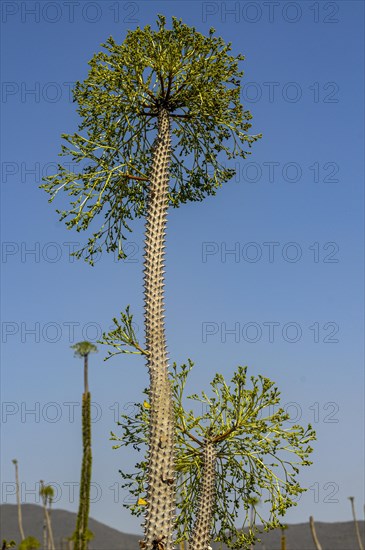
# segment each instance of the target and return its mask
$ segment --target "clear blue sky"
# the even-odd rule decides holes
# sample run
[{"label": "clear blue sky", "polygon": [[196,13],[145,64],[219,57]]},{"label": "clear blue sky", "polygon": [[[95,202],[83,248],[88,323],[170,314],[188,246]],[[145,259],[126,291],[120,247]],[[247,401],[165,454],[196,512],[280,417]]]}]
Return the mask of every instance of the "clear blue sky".
[{"label": "clear blue sky", "polygon": [[[248,365],[251,373],[271,377],[282,391],[282,401],[297,421],[314,423],[318,436],[311,468],[303,469],[301,481],[311,488],[288,514],[287,522],[305,522],[312,513],[318,521],[350,520],[349,494],[356,497],[358,516],[362,517],[364,384],[363,377],[363,3],[359,1],[315,2],[74,2],[2,2],[2,126],[2,260],[3,282],[2,323],[2,501],[14,503],[12,458],[19,460],[23,502],[35,502],[32,492],[40,478],[57,484],[57,508],[77,510],[77,489],[72,499],[71,483],[78,483],[81,457],[79,403],[83,385],[81,361],[73,358],[70,344],[85,339],[94,340],[129,303],[142,336],[142,264],[143,224],[138,222],[130,239],[130,260],[123,265],[105,254],[92,269],[86,262],[70,261],[68,251],[86,235],[67,231],[39,186],[42,174],[53,173],[63,134],[77,130],[77,116],[68,92],[73,82],[86,78],[89,60],[110,34],[121,43],[128,29],[155,23],[158,13],[177,17],[204,34],[213,26],[218,36],[232,42],[234,54],[245,54],[242,102],[253,113],[253,132],[263,132],[263,139],[253,147],[251,157],[238,166],[238,175],[212,198],[171,211],[168,223],[166,293],[168,346],[171,360],[181,362],[191,357],[196,363],[189,385],[190,393],[209,388],[209,382],[217,370],[230,378],[238,364]],[[121,479],[117,469],[133,465],[137,457],[127,450],[112,450],[109,437],[119,413],[141,399],[141,392],[149,380],[141,358],[118,357],[103,364],[104,349],[90,359],[90,384],[94,403],[92,517],[126,532],[140,532],[139,523],[121,505],[127,494],[116,490]]]}]

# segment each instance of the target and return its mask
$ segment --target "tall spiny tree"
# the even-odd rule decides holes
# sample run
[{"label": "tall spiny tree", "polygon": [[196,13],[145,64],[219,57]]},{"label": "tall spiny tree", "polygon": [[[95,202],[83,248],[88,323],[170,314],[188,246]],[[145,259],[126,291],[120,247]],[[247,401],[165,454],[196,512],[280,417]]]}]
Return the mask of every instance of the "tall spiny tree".
[{"label": "tall spiny tree", "polygon": [[74,550],[86,550],[90,534],[88,526],[90,495],[91,472],[92,466],[91,441],[91,398],[89,390],[88,377],[88,357],[90,353],[97,352],[97,347],[93,344],[87,341],[82,341],[71,346],[74,351],[75,357],[83,358],[84,364],[84,391],[82,397],[82,430],[83,452],[80,486],[79,508],[78,513],[76,527],[74,534]]},{"label": "tall spiny tree", "polygon": [[90,71],[85,81],[76,85],[74,96],[82,122],[78,128],[87,134],[62,135],[69,144],[62,147],[62,155],[70,155],[76,170],[70,170],[60,165],[58,173],[47,178],[43,186],[53,199],[61,189],[74,197],[69,210],[59,212],[69,228],[74,227],[79,231],[89,228],[96,215],[103,211],[105,223],[88,238],[87,245],[75,254],[93,264],[95,255],[104,249],[117,252],[120,258],[126,257],[122,246],[126,230],[130,231],[129,220],[146,215],[144,264],[145,347],[140,346],[132,334],[129,313],[122,315],[122,324],[109,334],[109,342],[114,341],[115,346],[128,344],[145,356],[150,377],[151,418],[149,438],[148,503],[142,549],[151,550],[157,547],[171,550],[175,504],[174,448],[174,419],[164,324],[164,255],[167,212],[169,206],[177,207],[188,201],[201,201],[234,176],[235,170],[222,164],[225,156],[228,160],[248,155],[245,146],[250,147],[260,136],[249,136],[251,113],[243,110],[240,100],[240,78],[243,74],[238,68],[238,62],[244,59],[242,55],[230,56],[231,45],[214,36],[212,28],[207,38],[173,17],[171,30],[165,29],[165,18],[160,15],[157,22],[158,31],[152,31],[150,26],[128,32],[124,42],[119,46],[111,36],[104,45],[107,51],[96,54],[90,62]]}]

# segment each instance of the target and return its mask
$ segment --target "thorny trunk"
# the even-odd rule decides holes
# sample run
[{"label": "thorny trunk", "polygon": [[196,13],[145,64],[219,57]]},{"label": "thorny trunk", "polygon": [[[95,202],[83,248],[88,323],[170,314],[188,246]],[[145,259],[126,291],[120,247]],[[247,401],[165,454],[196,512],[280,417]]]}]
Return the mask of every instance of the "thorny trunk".
[{"label": "thorny trunk", "polygon": [[320,544],[316,534],[313,516],[310,516],[310,525],[312,537],[316,548],[316,550],[322,550],[321,544]]},{"label": "thorny trunk", "polygon": [[84,450],[86,458],[86,466],[84,475],[85,477],[85,485],[84,508],[84,515],[83,538],[83,549],[87,550],[88,546],[88,525],[89,519],[90,497],[91,476],[92,470],[92,463],[91,440],[91,396],[89,392],[86,395],[85,413],[86,415],[85,423],[86,431],[86,435],[84,444],[85,446]]},{"label": "thorny trunk", "polygon": [[16,495],[18,514],[18,522],[20,534],[21,536],[21,540],[24,540],[25,538],[22,521],[22,514],[21,510],[20,493],[19,479],[18,468],[18,464],[15,460],[14,462],[15,468],[16,488]]},{"label": "thorny trunk", "polygon": [[171,140],[169,115],[165,109],[161,107],[158,118],[158,133],[154,146],[152,162],[145,233],[144,268],[144,298],[145,332],[147,358],[150,380],[150,419],[148,471],[147,510],[144,526],[144,538],[139,545],[146,550],[172,550],[173,546],[172,538],[175,507],[174,444],[174,418],[171,385],[168,376],[168,359],[166,345],[164,318],[164,260],[165,238],[168,204],[169,163],[171,154]]},{"label": "thorny trunk", "polygon": [[203,468],[199,493],[198,511],[193,530],[189,543],[190,550],[207,550],[210,546],[212,524],[215,493],[215,478],[216,454],[213,442],[206,439],[204,449]]},{"label": "thorny trunk", "polygon": [[92,459],[91,450],[91,401],[90,393],[83,393],[82,410],[82,423],[83,445],[83,454],[81,476],[80,488],[79,507],[75,535],[74,550],[87,550],[87,538],[88,524],[89,508],[90,492],[91,470]]}]

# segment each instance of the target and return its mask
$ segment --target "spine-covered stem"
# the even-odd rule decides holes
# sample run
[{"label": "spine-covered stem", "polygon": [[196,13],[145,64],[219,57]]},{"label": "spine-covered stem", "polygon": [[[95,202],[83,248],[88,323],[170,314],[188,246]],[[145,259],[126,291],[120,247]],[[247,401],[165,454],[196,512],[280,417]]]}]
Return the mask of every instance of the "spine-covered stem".
[{"label": "spine-covered stem", "polygon": [[169,113],[161,107],[158,117],[158,132],[153,151],[148,200],[148,209],[146,217],[144,261],[144,301],[147,362],[150,378],[150,416],[147,504],[146,520],[144,526],[144,539],[141,543],[142,548],[148,550],[160,549],[171,550],[175,507],[174,448],[174,421],[172,397],[172,391],[168,376],[168,358],[166,344],[164,318],[164,260],[165,238],[168,204],[169,164],[171,155],[171,142]]},{"label": "spine-covered stem", "polygon": [[84,495],[83,532],[82,548],[86,550],[88,545],[88,523],[89,517],[90,495],[91,473],[92,464],[91,443],[91,397],[90,392],[85,394],[85,421],[84,450],[85,458],[84,481]]},{"label": "spine-covered stem", "polygon": [[203,458],[203,467],[199,492],[198,510],[193,530],[189,543],[190,550],[207,550],[210,546],[212,524],[214,508],[215,490],[216,464],[216,452],[212,441],[206,440],[204,445]]},{"label": "spine-covered stem", "polygon": [[80,487],[80,493],[79,508],[75,533],[75,537],[74,550],[86,550],[88,542],[87,534],[88,528],[89,505],[90,497],[91,468],[92,464],[91,445],[91,399],[90,392],[83,394],[82,405],[82,423],[83,445],[83,454]]}]

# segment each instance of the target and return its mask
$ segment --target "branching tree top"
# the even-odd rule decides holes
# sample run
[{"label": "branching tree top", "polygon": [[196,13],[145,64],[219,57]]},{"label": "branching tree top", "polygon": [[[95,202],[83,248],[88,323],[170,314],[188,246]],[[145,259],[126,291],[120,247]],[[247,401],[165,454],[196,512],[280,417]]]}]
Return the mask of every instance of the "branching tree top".
[{"label": "branching tree top", "polygon": [[157,131],[157,116],[161,107],[167,110],[172,121],[172,157],[170,167],[169,205],[176,207],[188,201],[199,201],[209,195],[214,195],[217,188],[234,176],[236,170],[224,166],[223,161],[240,157],[245,158],[252,144],[261,135],[249,135],[251,114],[240,103],[241,78],[244,73],[238,69],[238,62],[245,59],[241,54],[236,57],[229,54],[232,45],[214,36],[215,30],[211,28],[207,37],[173,17],[171,30],[165,29],[165,17],[159,14],[157,24],[158,30],[154,31],[148,26],[128,32],[124,42],[119,46],[111,36],[103,46],[106,50],[95,55],[90,62],[90,71],[84,82],[78,82],[74,90],[74,101],[78,103],[78,112],[82,120],[76,133],[62,135],[68,145],[63,145],[61,155],[72,157],[73,170],[58,164],[58,173],[48,177],[42,187],[51,195],[51,202],[62,188],[72,197],[70,209],[58,212],[69,228],[76,227],[77,231],[87,230],[97,214],[103,212],[104,222],[92,235],[83,249],[75,253],[79,258],[85,250],[85,259],[92,263],[95,254],[105,247],[108,252],[117,250],[120,258],[126,257],[121,244],[127,231],[131,231],[128,221],[145,215],[154,139]]},{"label": "branching tree top", "polygon": [[41,495],[44,500],[45,504],[52,502],[54,495],[54,488],[50,485],[44,485],[44,483],[41,479],[41,485],[39,493]]},{"label": "branching tree top", "polygon": [[[216,491],[212,535],[214,540],[223,542],[233,549],[249,548],[256,539],[259,530],[255,525],[258,521],[266,531],[282,526],[280,520],[289,508],[296,505],[297,496],[306,490],[298,482],[299,467],[310,465],[311,443],[316,437],[311,425],[305,427],[295,424],[288,424],[289,416],[280,405],[280,393],[271,380],[261,375],[250,377],[251,386],[247,379],[247,367],[238,367],[229,385],[221,374],[216,374],[211,383],[212,397],[203,392],[200,397],[196,394],[188,397],[203,406],[202,415],[196,415],[193,410],[188,410],[183,406],[184,390],[188,374],[194,365],[189,359],[188,365],[182,365],[180,369],[173,365],[173,388],[177,431],[176,437],[177,504],[178,514],[176,519],[177,541],[188,539],[196,515],[203,470],[203,450],[205,441],[210,440],[216,448]],[[112,439],[119,442],[114,448],[131,445],[138,450],[145,449],[149,419],[149,402],[136,404],[137,411],[134,416],[122,415],[122,438],[112,432]],[[140,515],[148,503],[146,499],[146,461],[142,459],[136,466],[137,471],[131,474],[120,472],[125,480],[124,485],[136,499],[134,504],[126,504],[133,514]],[[244,526],[248,529],[245,533],[234,525],[240,512],[244,514]],[[265,514],[258,510],[259,501],[268,508]],[[253,525],[250,520],[250,509],[252,513]]]},{"label": "branching tree top", "polygon": [[98,351],[96,345],[95,345],[88,341],[83,341],[70,346],[72,347],[70,348],[74,350],[74,356],[77,357],[81,358],[87,356],[91,353],[94,353]]}]

